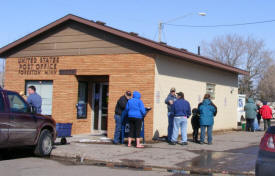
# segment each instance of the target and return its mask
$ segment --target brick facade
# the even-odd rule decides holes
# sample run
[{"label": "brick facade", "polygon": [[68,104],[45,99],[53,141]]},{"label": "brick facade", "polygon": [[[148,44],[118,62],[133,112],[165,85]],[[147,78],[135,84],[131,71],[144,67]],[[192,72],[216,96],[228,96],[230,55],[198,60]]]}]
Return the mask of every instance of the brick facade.
[{"label": "brick facade", "polygon": [[[59,56],[59,60],[56,66],[57,74],[44,74],[43,72],[37,75],[31,75],[21,74],[19,71],[19,58],[8,58],[6,61],[5,88],[9,90],[13,90],[18,92],[25,91],[25,80],[53,80],[53,91],[52,114],[53,118],[58,122],[69,122],[73,123],[72,134],[91,133],[91,106],[88,106],[88,110],[87,119],[77,119],[76,106],[78,94],[78,78],[82,76],[89,76],[104,75],[109,76],[109,90],[108,115],[107,136],[113,139],[114,128],[115,130],[114,111],[117,99],[127,90],[135,91],[136,90],[141,92],[145,106],[153,107],[154,103],[154,95],[155,61],[152,55],[138,54],[115,54],[111,55],[96,55],[74,56]],[[151,111],[147,116],[145,120],[145,136],[147,139],[151,139],[153,135],[153,112]],[[77,69],[77,75],[59,75],[59,69]],[[89,90],[91,90],[91,84],[89,84]]]}]

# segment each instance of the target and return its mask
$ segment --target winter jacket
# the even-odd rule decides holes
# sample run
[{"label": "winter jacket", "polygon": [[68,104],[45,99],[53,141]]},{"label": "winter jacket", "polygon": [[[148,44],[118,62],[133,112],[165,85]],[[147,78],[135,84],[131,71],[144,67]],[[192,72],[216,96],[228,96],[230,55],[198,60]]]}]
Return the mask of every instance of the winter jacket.
[{"label": "winter jacket", "polygon": [[271,119],[272,117],[272,112],[271,108],[267,105],[263,105],[260,109],[260,113],[263,119]]},{"label": "winter jacket", "polygon": [[244,108],[246,115],[245,114],[246,118],[247,119],[255,119],[257,116],[257,106],[255,104],[253,99],[252,98],[248,98],[248,100]]},{"label": "winter jacket", "polygon": [[195,108],[192,110],[192,114],[193,114],[191,119],[191,123],[193,128],[199,128],[200,126],[200,116],[197,108]]},{"label": "winter jacket", "polygon": [[128,100],[124,94],[123,96],[121,96],[119,100],[117,102],[115,109],[115,114],[120,116],[125,109],[127,104]]},{"label": "winter jacket", "polygon": [[27,101],[29,104],[29,105],[34,107],[36,111],[36,113],[41,114],[42,110],[41,109],[42,103],[42,99],[40,95],[36,93],[32,93],[34,94],[30,94],[27,99]]},{"label": "winter jacket", "polygon": [[171,100],[174,102],[177,100],[175,95],[172,95],[170,92],[165,100],[165,104],[167,104],[168,112],[171,112],[171,109],[172,105],[168,102]]},{"label": "winter jacket", "polygon": [[212,126],[214,123],[214,115],[216,111],[216,108],[211,104],[211,100],[207,99],[205,99],[199,107],[200,119],[200,125],[203,126]]},{"label": "winter jacket", "polygon": [[189,117],[191,114],[191,110],[189,102],[185,100],[182,98],[177,100],[173,103],[173,104],[171,108],[171,117],[177,117],[184,116]]},{"label": "winter jacket", "polygon": [[[212,105],[215,109],[214,117],[215,116],[217,115],[217,110],[218,112],[217,106],[209,99],[211,103],[209,104]],[[198,108],[199,110],[199,106],[203,104],[203,102],[201,102],[202,103],[199,103]]]},{"label": "winter jacket", "polygon": [[142,118],[146,115],[146,111],[143,103],[140,99],[141,98],[141,94],[137,91],[134,91],[133,94],[133,98],[129,100],[126,106],[125,110],[128,115],[129,118],[137,118],[141,119]]}]

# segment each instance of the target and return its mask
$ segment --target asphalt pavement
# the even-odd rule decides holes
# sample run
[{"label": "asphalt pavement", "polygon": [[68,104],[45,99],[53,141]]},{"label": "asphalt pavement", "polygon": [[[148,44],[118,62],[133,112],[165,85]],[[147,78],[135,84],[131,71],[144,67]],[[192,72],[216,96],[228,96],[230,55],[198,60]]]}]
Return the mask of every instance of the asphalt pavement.
[{"label": "asphalt pavement", "polygon": [[72,165],[51,160],[47,159],[32,157],[28,157],[26,158],[20,158],[8,160],[4,160],[0,161],[0,175],[3,176],[112,176],[116,175],[123,176],[165,176],[172,175],[174,174],[162,171],[145,171],[117,168],[101,167],[97,166],[77,165]]}]

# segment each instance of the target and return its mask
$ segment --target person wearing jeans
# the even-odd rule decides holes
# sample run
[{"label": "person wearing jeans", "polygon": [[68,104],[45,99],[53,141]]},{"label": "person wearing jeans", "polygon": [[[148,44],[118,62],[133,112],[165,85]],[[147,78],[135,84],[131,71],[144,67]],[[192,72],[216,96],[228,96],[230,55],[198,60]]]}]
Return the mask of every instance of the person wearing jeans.
[{"label": "person wearing jeans", "polygon": [[212,133],[214,122],[214,117],[217,111],[217,109],[215,105],[214,105],[210,99],[212,97],[208,94],[206,94],[202,103],[198,106],[200,117],[200,125],[201,129],[200,144],[204,144],[205,136],[205,130],[207,127],[208,144],[211,145],[212,143]]},{"label": "person wearing jeans", "polygon": [[205,143],[204,142],[205,136],[205,131],[207,127],[208,144],[212,144],[212,135],[213,125],[204,125],[202,126],[201,127],[201,135],[200,139],[201,137],[200,141],[201,139],[201,144]]},{"label": "person wearing jeans", "polygon": [[115,130],[113,143],[115,144],[119,144],[121,135],[122,118],[123,112],[129,99],[131,98],[131,93],[130,91],[126,91],[125,95],[121,96],[120,98],[117,102],[115,109],[115,114],[114,116],[116,125]]},{"label": "person wearing jeans", "polygon": [[176,90],[175,88],[171,88],[170,91],[170,92],[165,100],[165,104],[167,104],[168,114],[168,124],[167,141],[170,142],[172,137],[173,129],[174,118],[172,117],[171,116],[171,108],[173,104],[176,100]]},{"label": "person wearing jeans", "polygon": [[172,138],[171,142],[169,142],[169,144],[174,145],[177,143],[178,139],[179,132],[179,128],[181,128],[181,134],[182,138],[180,144],[183,145],[187,145],[187,120],[191,114],[191,110],[189,102],[184,99],[184,95],[182,92],[178,92],[180,93],[177,93],[177,99],[174,103],[171,108],[171,118],[172,116],[174,118],[174,122]]},{"label": "person wearing jeans", "polygon": [[263,106],[259,109],[261,110],[259,110],[262,117],[264,121],[264,130],[267,130],[270,126],[270,121],[272,118],[272,110],[267,104],[267,102],[263,102]]}]

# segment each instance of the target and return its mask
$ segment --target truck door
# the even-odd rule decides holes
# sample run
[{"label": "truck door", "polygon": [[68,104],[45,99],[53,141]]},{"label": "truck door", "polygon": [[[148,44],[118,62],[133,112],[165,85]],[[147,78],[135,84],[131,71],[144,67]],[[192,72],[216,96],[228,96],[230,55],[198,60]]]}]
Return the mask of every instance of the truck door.
[{"label": "truck door", "polygon": [[5,100],[3,96],[3,92],[0,92],[0,146],[3,147],[7,146],[8,145],[8,141],[9,125],[10,125],[9,122],[9,112],[8,114],[7,109],[5,105]]},{"label": "truck door", "polygon": [[12,92],[7,92],[7,96],[9,101],[10,111],[10,121],[11,125],[9,131],[9,145],[13,146],[24,145],[33,145],[34,143],[37,132],[36,122],[37,120],[35,117],[35,115],[29,112],[28,104],[23,100],[23,98],[16,93]]}]

